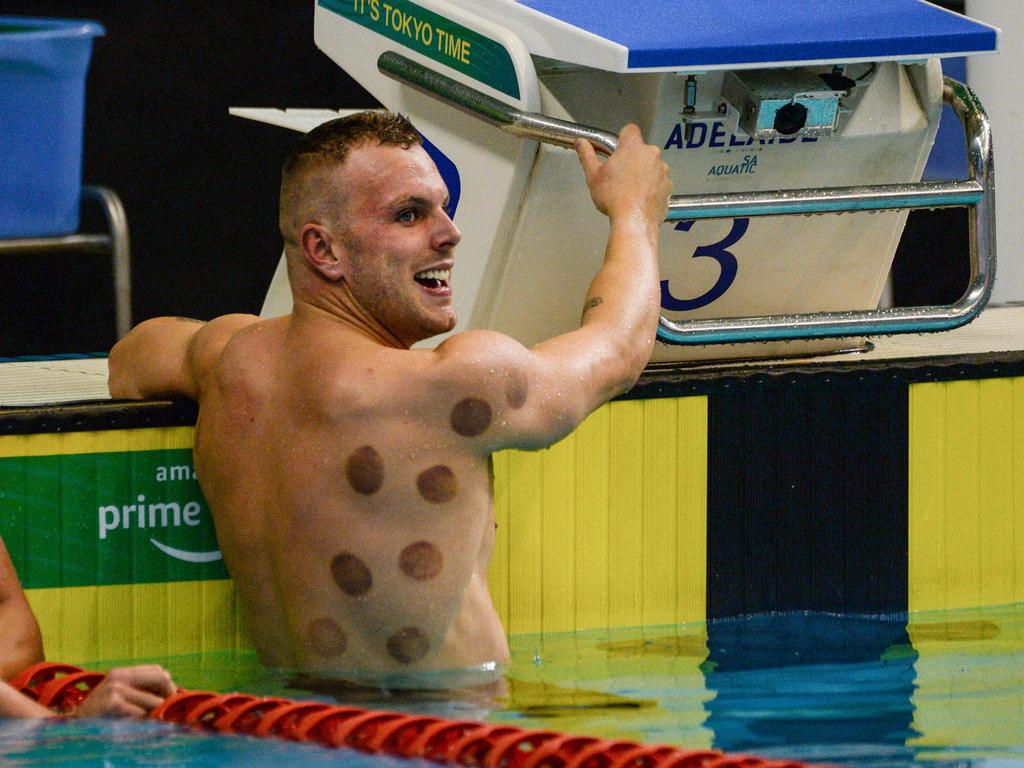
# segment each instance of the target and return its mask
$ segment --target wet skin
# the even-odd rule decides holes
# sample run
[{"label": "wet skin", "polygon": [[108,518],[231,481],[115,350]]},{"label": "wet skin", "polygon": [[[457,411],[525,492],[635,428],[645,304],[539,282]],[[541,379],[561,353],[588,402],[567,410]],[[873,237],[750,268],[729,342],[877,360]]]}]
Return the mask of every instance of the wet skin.
[{"label": "wet skin", "polygon": [[[489,429],[479,406],[463,420],[464,390],[437,379],[427,389],[409,386],[419,373],[403,363],[429,355],[367,344],[325,321],[311,322],[309,334],[301,323],[274,320],[256,324],[236,335],[225,349],[215,387],[202,401],[195,445],[196,470],[215,515],[219,542],[266,664],[358,679],[367,670],[463,669],[507,660],[506,641],[486,588],[486,568],[493,548],[494,526],[487,453],[473,449],[473,439]],[[499,415],[512,408],[499,400],[490,409]]]},{"label": "wet skin", "polygon": [[502,448],[539,449],[567,435],[591,410],[632,385],[650,356],[658,314],[657,236],[670,185],[657,148],[643,144],[637,129],[628,128],[613,159],[601,164],[588,146],[578,149],[595,205],[612,221],[608,252],[589,292],[604,297],[585,312],[582,327],[527,349],[510,337],[487,331],[456,333],[433,350],[409,350],[410,345],[455,327],[449,276],[460,235],[447,213],[448,191],[422,147],[367,144],[355,148],[325,183],[345,192],[327,216],[309,216],[290,245],[293,314],[269,320],[231,314],[198,327],[162,317],[142,324],[110,352],[110,391],[116,397],[190,396],[200,404],[193,457],[202,488],[212,508],[220,546],[263,663],[327,678],[417,686],[416,673],[453,672],[453,678],[431,677],[440,687],[482,681],[484,675],[456,680],[458,671],[488,668],[495,677],[508,657],[507,641],[485,584],[495,533],[489,456]]},{"label": "wet skin", "polygon": [[507,645],[484,582],[495,534],[486,454],[474,449],[469,438],[481,434],[504,403],[486,404],[469,388],[422,375],[432,353],[408,351],[405,345],[454,326],[450,283],[421,277],[425,271],[451,269],[459,233],[446,214],[447,189],[421,148],[367,147],[351,154],[337,183],[355,191],[328,234],[346,269],[346,323],[319,307],[299,304],[293,317],[253,324],[233,336],[217,363],[216,384],[202,396],[195,450],[197,472],[215,513],[219,541],[265,663],[338,676],[476,667],[507,660]]}]

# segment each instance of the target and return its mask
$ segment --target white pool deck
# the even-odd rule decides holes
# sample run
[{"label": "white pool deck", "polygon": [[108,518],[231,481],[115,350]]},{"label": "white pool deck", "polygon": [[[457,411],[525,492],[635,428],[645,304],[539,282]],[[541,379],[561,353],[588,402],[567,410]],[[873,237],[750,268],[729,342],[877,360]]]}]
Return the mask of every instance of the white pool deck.
[{"label": "white pool deck", "polygon": [[[988,307],[973,323],[957,330],[936,334],[920,334],[872,338],[875,347],[871,351],[803,358],[718,363],[713,366],[687,366],[694,371],[724,370],[732,372],[795,367],[808,368],[837,365],[875,367],[888,364],[912,364],[929,360],[941,364],[975,356],[987,356],[1018,352],[1024,353],[1024,304]],[[107,388],[107,360],[103,358],[36,361],[19,361],[0,363],[0,407],[30,407],[110,400]]]}]

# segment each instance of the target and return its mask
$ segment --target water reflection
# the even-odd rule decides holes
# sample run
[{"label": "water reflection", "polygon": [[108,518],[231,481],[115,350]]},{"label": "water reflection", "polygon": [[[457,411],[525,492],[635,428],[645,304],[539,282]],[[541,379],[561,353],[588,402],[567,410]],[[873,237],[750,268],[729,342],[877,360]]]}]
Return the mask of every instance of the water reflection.
[{"label": "water reflection", "polygon": [[915,736],[913,702],[916,654],[910,644],[904,618],[865,618],[799,614],[716,621],[708,625],[709,654],[704,666],[707,689],[715,695],[705,704],[708,715],[705,725],[714,732],[713,746],[724,751],[786,756],[793,758],[862,764],[866,751],[888,760],[911,761],[914,753],[905,743]]},{"label": "water reflection", "polygon": [[569,733],[806,760],[810,762],[866,766],[955,765],[996,764],[1024,768],[1024,605],[1010,608],[917,614],[908,627],[905,616],[865,617],[795,614],[756,617],[668,627],[512,637],[513,662],[504,691],[469,689],[454,692],[312,691],[291,679],[261,670],[254,654],[222,653],[163,659],[182,687],[317,699],[358,706],[553,729]]},{"label": "water reflection", "polygon": [[1007,608],[916,614],[908,627],[906,616],[872,617],[801,614],[750,617],[675,627],[513,638],[514,664],[510,675],[563,689],[597,692],[639,702],[644,706],[607,708],[591,693],[592,710],[562,708],[552,713],[541,707],[518,707],[514,696],[507,711],[492,713],[491,719],[525,719],[527,724],[609,737],[805,760],[810,762],[866,766],[1006,765],[1024,768],[1024,605]]}]

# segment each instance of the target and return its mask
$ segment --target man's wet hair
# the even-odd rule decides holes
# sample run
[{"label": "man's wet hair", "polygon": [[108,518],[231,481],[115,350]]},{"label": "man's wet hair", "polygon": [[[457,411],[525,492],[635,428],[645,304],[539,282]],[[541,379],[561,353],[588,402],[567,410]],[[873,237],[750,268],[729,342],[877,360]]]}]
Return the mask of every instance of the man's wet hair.
[{"label": "man's wet hair", "polygon": [[306,133],[295,146],[285,162],[283,170],[284,177],[303,163],[320,161],[336,165],[344,162],[350,149],[368,141],[375,141],[382,144],[396,144],[405,147],[422,143],[420,135],[410,121],[401,114],[382,111],[366,111],[328,121]]},{"label": "man's wet hair", "polygon": [[328,121],[308,132],[301,138],[286,159],[282,171],[279,220],[280,227],[286,246],[295,245],[299,229],[311,213],[318,213],[321,219],[329,213],[322,208],[336,206],[340,201],[331,198],[328,192],[327,175],[343,163],[352,149],[367,143],[396,145],[405,148],[423,143],[418,131],[404,115],[385,111],[365,111]]}]

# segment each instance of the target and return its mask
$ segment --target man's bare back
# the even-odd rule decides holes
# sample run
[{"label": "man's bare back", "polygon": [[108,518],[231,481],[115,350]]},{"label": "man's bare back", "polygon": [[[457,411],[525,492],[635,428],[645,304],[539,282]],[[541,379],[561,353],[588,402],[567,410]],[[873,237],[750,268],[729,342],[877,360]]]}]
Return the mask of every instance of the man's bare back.
[{"label": "man's bare back", "polygon": [[469,391],[457,392],[437,381],[434,387],[410,386],[427,378],[431,353],[405,353],[370,344],[331,320],[281,318],[252,325],[231,338],[219,362],[216,383],[202,404],[195,445],[195,464],[205,492],[216,512],[218,539],[266,664],[357,679],[368,670],[395,673],[419,670],[483,670],[508,658],[507,644],[487,591],[486,570],[493,546],[494,520],[489,489],[488,456],[474,439],[509,407],[508,402],[485,403]]},{"label": "man's bare back", "polygon": [[[284,169],[281,222],[295,303],[291,316],[269,320],[232,314],[203,325],[161,318],[142,324],[111,351],[111,394],[123,397],[189,396],[200,402],[194,457],[201,485],[213,511],[219,541],[264,664],[363,682],[424,686],[433,672],[445,687],[498,674],[509,650],[486,586],[486,572],[495,540],[489,456],[503,447],[540,448],[566,435],[594,408],[632,385],[650,355],[658,310],[656,241],[670,186],[657,149],[643,144],[634,126],[624,129],[620,150],[604,164],[589,145],[577,147],[595,203],[612,221],[606,262],[591,284],[580,329],[527,348],[507,336],[482,330],[456,334],[433,350],[410,350],[411,344],[454,327],[450,277],[460,236],[448,215],[447,188],[414,136],[352,140],[340,159],[323,158],[331,124]],[[457,671],[482,673],[455,682]]]}]

